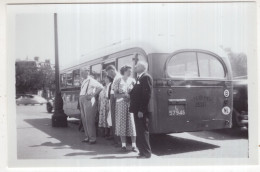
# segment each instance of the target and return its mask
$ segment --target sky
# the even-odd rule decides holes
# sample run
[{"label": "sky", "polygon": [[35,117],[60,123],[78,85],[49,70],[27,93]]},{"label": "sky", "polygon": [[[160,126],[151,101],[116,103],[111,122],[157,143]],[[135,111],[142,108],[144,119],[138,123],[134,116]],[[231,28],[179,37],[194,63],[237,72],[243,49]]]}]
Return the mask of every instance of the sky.
[{"label": "sky", "polygon": [[246,53],[249,57],[255,50],[254,42],[255,32],[255,8],[253,3],[172,3],[168,4],[158,3],[156,4],[102,4],[60,5],[56,4],[50,5],[15,5],[7,7],[9,20],[8,27],[12,28],[9,33],[12,37],[11,42],[13,53],[15,59],[32,59],[37,55],[41,60],[50,59],[54,64],[54,28],[53,13],[56,12],[58,16],[58,30],[59,56],[61,68],[77,64],[95,58],[91,54],[99,53],[114,46],[118,46],[124,49],[124,44],[137,45],[149,45],[151,47],[150,53],[154,52],[163,53],[171,53],[179,49],[188,48],[192,49],[197,48],[211,50],[217,53],[221,52],[221,46],[225,48],[230,48],[237,53],[241,52]]}]

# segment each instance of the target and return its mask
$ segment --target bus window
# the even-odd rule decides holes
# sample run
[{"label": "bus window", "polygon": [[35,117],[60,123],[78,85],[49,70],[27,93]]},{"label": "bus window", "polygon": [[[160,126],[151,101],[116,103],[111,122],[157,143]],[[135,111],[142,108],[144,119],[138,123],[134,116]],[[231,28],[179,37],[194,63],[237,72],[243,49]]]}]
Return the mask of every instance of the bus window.
[{"label": "bus window", "polygon": [[94,78],[95,79],[98,81],[101,81],[101,74],[102,68],[102,64],[96,64],[98,65],[93,65],[91,68],[91,74]]},{"label": "bus window", "polygon": [[198,77],[198,67],[196,57],[196,53],[194,52],[183,52],[185,53],[181,53],[177,54],[170,59],[167,65],[167,71],[170,77]]},{"label": "bus window", "polygon": [[66,87],[66,74],[61,74],[60,77],[60,85],[62,88]]},{"label": "bus window", "polygon": [[[128,65],[132,67],[133,68],[135,64],[134,57],[133,59],[134,55],[131,55],[127,56],[118,58],[118,71],[120,71],[121,67],[125,66],[123,65]],[[134,76],[133,72],[132,71],[132,76]]]},{"label": "bus window", "polygon": [[71,87],[73,84],[73,74],[74,73],[70,72],[68,74],[67,72],[66,79],[66,85],[67,87]]},{"label": "bus window", "polygon": [[80,70],[78,69],[76,70],[74,70],[73,73],[73,86],[78,87],[76,86],[80,86]]},{"label": "bus window", "polygon": [[197,54],[198,58],[199,68],[200,73],[200,77],[211,78],[225,78],[225,74],[223,66],[219,60],[217,60],[214,56],[207,54],[203,53],[199,53]]}]

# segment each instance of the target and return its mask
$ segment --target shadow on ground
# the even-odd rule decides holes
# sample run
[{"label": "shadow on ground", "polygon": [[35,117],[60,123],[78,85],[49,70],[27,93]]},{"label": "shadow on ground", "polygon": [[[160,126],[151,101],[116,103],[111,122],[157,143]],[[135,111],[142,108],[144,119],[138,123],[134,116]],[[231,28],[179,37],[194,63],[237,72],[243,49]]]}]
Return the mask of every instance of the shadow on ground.
[{"label": "shadow on ground", "polygon": [[113,156],[102,156],[98,157],[90,158],[92,159],[127,159],[132,158],[130,159],[135,158],[138,156],[119,156],[121,157]]},{"label": "shadow on ground", "polygon": [[241,131],[241,129],[239,128],[230,128],[226,129],[221,129],[208,131],[200,132],[190,132],[188,133],[194,136],[206,139],[213,140],[231,140],[244,139],[248,139],[248,131]]},{"label": "shadow on ground", "polygon": [[163,135],[159,136],[152,136],[150,140],[153,154],[160,156],[167,155],[184,153],[198,151],[206,150],[211,149],[219,148],[219,146],[203,142],[190,139],[183,138],[167,135]]},{"label": "shadow on ground", "polygon": [[[47,137],[46,138],[46,142],[44,142],[39,145],[32,145],[29,147],[37,147],[44,146],[53,147],[53,149],[71,149],[75,150],[75,153],[70,153],[63,155],[65,156],[69,156],[74,157],[72,156],[92,155],[117,154],[119,154],[118,148],[116,148],[112,146],[112,142],[104,139],[105,138],[97,138],[97,144],[93,145],[90,145],[86,143],[84,143],[80,142],[84,139],[84,133],[78,131],[78,126],[74,125],[76,124],[69,123],[69,126],[66,128],[53,128],[51,125],[51,119],[47,118],[41,118],[37,119],[26,119],[25,121],[37,129],[47,134],[49,136]],[[60,141],[59,143],[56,142],[54,143],[48,140],[52,139],[52,138],[56,139]]]},{"label": "shadow on ground", "polygon": [[[94,156],[93,159],[115,159],[134,158],[133,154],[124,154],[120,152],[120,148],[115,148],[112,144],[112,142],[99,137],[97,139],[97,144],[93,145],[86,144],[81,142],[84,137],[84,133],[77,131],[77,125],[70,123],[68,128],[53,128],[51,125],[51,119],[47,118],[40,118],[38,119],[26,119],[25,121],[37,129],[47,134],[46,141],[39,145],[31,145],[31,147],[35,147],[44,146],[53,147],[53,149],[72,149],[76,152],[65,154],[64,156],[74,157],[75,156]],[[163,136],[151,137],[151,143],[153,154],[159,156],[166,155],[183,153],[204,150],[218,148],[218,146],[195,140],[176,137],[174,136],[165,135]],[[60,141],[59,143],[54,143],[48,140],[52,138],[56,139]],[[120,157],[115,156],[113,155],[120,154]]]}]

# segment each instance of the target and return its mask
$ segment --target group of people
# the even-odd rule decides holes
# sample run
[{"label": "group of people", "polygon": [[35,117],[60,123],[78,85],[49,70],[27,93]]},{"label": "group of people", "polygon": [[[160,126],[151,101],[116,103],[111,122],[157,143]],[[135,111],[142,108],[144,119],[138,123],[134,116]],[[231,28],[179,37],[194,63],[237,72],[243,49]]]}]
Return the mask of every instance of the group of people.
[{"label": "group of people", "polygon": [[148,128],[149,118],[149,110],[148,105],[151,97],[152,87],[152,78],[147,72],[148,64],[143,61],[139,61],[134,68],[134,72],[138,75],[136,80],[132,77],[133,70],[131,66],[126,65],[121,68],[119,73],[113,65],[110,65],[105,68],[106,73],[104,81],[104,86],[92,77],[89,74],[89,69],[81,69],[81,75],[84,79],[81,86],[79,101],[79,105],[81,113],[81,118],[86,138],[82,141],[86,143],[95,144],[96,142],[96,127],[95,123],[96,115],[99,114],[98,127],[103,129],[105,137],[114,141],[115,146],[121,145],[121,151],[126,153],[127,149],[126,144],[127,137],[131,137],[132,144],[131,151],[136,152],[139,150],[139,155],[137,158],[151,158],[151,148],[149,140],[149,132]]}]

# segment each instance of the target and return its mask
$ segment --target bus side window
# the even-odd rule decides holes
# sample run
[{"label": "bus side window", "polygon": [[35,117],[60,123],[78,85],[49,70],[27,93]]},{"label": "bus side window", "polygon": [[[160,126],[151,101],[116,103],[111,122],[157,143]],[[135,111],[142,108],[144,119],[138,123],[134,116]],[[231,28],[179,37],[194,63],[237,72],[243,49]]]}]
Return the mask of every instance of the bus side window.
[{"label": "bus side window", "polygon": [[225,72],[223,66],[220,61],[216,59],[217,58],[213,56],[208,54],[202,53],[198,53],[197,56],[198,56],[199,68],[200,73],[200,77],[211,78],[225,78]]},{"label": "bus side window", "polygon": [[73,86],[73,74],[74,73],[71,72],[67,73],[66,82],[66,86],[69,87]]},{"label": "bus side window", "polygon": [[62,88],[66,87],[66,74],[64,73],[65,74],[60,74],[60,87]]},{"label": "bus side window", "polygon": [[96,64],[98,65],[93,65],[91,68],[91,74],[94,78],[95,79],[100,82],[101,82],[101,76],[102,68],[102,64]]},{"label": "bus side window", "polygon": [[167,65],[167,70],[168,74],[172,77],[198,77],[198,67],[197,63],[196,54],[195,52],[185,52],[177,54],[170,59]]},{"label": "bus side window", "polygon": [[[134,55],[132,54],[130,55],[118,58],[118,70],[120,73],[120,69],[125,65],[128,65],[132,67],[133,68],[135,64]],[[132,73],[132,78],[134,75],[132,71]]]},{"label": "bus side window", "polygon": [[76,70],[74,70],[73,73],[73,86],[77,87],[80,86],[80,70],[78,69]]}]

